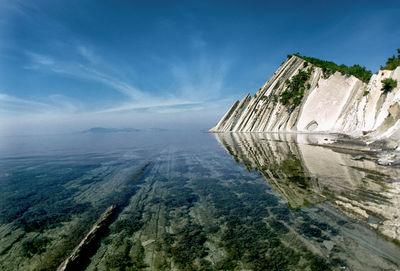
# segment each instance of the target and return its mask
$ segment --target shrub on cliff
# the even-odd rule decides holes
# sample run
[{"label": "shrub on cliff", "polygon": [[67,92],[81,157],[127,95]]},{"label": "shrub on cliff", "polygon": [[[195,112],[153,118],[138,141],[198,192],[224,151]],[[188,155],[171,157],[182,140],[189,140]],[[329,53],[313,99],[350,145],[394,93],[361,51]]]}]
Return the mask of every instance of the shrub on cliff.
[{"label": "shrub on cliff", "polygon": [[300,104],[303,97],[306,86],[305,84],[310,77],[311,74],[310,69],[307,72],[300,70],[298,72],[295,76],[293,76],[291,80],[287,79],[285,83],[287,86],[286,90],[281,93],[280,96],[280,101],[283,105],[288,106],[292,105],[296,106]]},{"label": "shrub on cliff", "polygon": [[387,61],[385,66],[380,68],[382,70],[392,70],[396,69],[396,67],[400,66],[400,49],[397,49],[397,54],[398,52],[397,58],[394,54],[391,58],[390,56]]},{"label": "shrub on cliff", "polygon": [[387,78],[380,81],[384,84],[383,85],[381,90],[385,93],[386,93],[390,92],[393,88],[397,87],[397,81],[391,78]]}]

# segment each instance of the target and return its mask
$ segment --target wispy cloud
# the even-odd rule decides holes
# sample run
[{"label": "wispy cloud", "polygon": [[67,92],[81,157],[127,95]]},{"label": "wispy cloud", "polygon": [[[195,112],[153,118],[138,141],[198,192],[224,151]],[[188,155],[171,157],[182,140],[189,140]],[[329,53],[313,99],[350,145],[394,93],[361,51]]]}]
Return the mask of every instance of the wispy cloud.
[{"label": "wispy cloud", "polygon": [[96,55],[93,51],[85,46],[81,45],[79,46],[78,47],[78,51],[81,56],[89,62],[93,64],[99,63],[100,61],[100,57]]},{"label": "wispy cloud", "polygon": [[5,94],[0,93],[0,111],[4,113],[8,113],[12,112],[13,113],[36,112],[43,112],[52,109],[54,109],[54,107],[50,105],[45,103],[22,99]]},{"label": "wispy cloud", "polygon": [[[96,49],[88,44],[62,45],[61,47],[70,49],[64,54],[51,54],[51,50],[44,52],[30,50],[25,52],[26,60],[24,68],[30,70],[50,75],[55,74],[68,78],[93,82],[102,85],[102,90],[107,89],[123,95],[119,98],[114,98],[103,107],[93,106],[84,102],[86,94],[82,94],[82,101],[69,97],[68,92],[64,90],[59,92],[55,89],[54,94],[44,98],[34,97],[38,100],[21,99],[12,95],[0,94],[1,113],[0,118],[4,127],[16,127],[14,123],[18,122],[29,124],[34,130],[42,124],[60,126],[60,123],[69,123],[69,126],[80,127],[87,125],[102,125],[106,121],[112,121],[113,125],[120,123],[158,123],[186,119],[189,124],[195,119],[201,119],[210,115],[211,111],[221,113],[216,108],[229,104],[231,99],[222,95],[231,63],[227,58],[221,57],[216,58],[207,55],[207,42],[198,35],[187,37],[195,53],[188,59],[179,57],[175,55],[149,57],[157,69],[165,71],[166,81],[159,80],[156,73],[154,81],[147,85],[153,88],[147,90],[137,87],[144,83],[135,81],[136,76],[130,78],[121,68],[120,63],[108,60],[106,55],[96,53]],[[135,69],[135,62],[127,69]],[[210,112],[204,112],[211,108]]]},{"label": "wispy cloud", "polygon": [[177,100],[172,100],[168,102],[162,102],[146,104],[136,104],[128,103],[118,106],[98,111],[95,113],[108,113],[128,111],[139,111],[144,112],[163,113],[167,112],[167,108],[171,109],[170,113],[173,111],[175,112],[180,111],[178,112],[189,111],[194,110],[204,103],[195,103],[188,101],[184,102]]},{"label": "wispy cloud", "polygon": [[227,61],[223,60],[219,61],[211,60],[203,55],[196,63],[194,69],[192,64],[181,61],[177,61],[171,64],[171,72],[176,82],[177,87],[184,96],[204,101],[210,99],[214,99],[220,96],[225,84],[225,80],[229,65]]},{"label": "wispy cloud", "polygon": [[[123,80],[113,73],[109,72],[113,65],[107,63],[91,49],[87,46],[80,45],[76,47],[76,54],[81,57],[72,61],[61,60],[51,56],[32,52],[26,53],[30,61],[26,68],[65,75],[84,80],[93,81],[109,87],[113,90],[127,96],[121,103],[111,107],[99,110],[100,113],[134,110],[153,107],[155,112],[159,108],[163,108],[184,105],[189,105],[205,103],[211,99],[215,99],[220,96],[224,86],[226,74],[229,68],[230,62],[220,59],[213,59],[205,54],[203,50],[207,43],[198,36],[189,38],[193,41],[193,47],[200,52],[199,56],[191,62],[184,61],[178,58],[168,59],[158,58],[158,61],[163,63],[169,70],[171,74],[171,82],[170,91],[162,93],[158,92],[156,93],[140,89],[131,82]],[[189,110],[190,106],[187,106],[181,110]],[[160,85],[160,89],[166,87]]]},{"label": "wispy cloud", "polygon": [[47,101],[35,101],[27,99],[23,99],[12,96],[6,94],[0,93],[0,112],[4,114],[27,114],[25,113],[34,114],[61,113],[76,113],[81,112],[83,107],[81,103],[75,99],[72,99],[63,95],[52,95],[48,97]]},{"label": "wispy cloud", "polygon": [[[27,56],[30,58],[31,62],[26,68],[31,69],[43,70],[66,75],[86,80],[95,81],[104,84],[121,93],[135,100],[139,100],[146,96],[144,92],[140,90],[128,83],[113,77],[95,68],[91,65],[83,62],[56,60],[49,56],[32,52],[27,52]],[[92,63],[96,57],[88,50],[83,47],[79,47],[78,50],[81,55]]]},{"label": "wispy cloud", "polygon": [[49,96],[49,101],[53,107],[55,107],[59,109],[64,112],[73,113],[78,113],[83,111],[84,110],[84,106],[81,101],[59,94],[57,94]]},{"label": "wispy cloud", "polygon": [[[34,64],[35,65],[31,67],[36,67],[45,66],[50,68],[54,68],[56,65],[55,61],[51,58],[51,57],[35,53],[31,52],[28,52],[27,54],[32,60],[32,61]],[[55,70],[56,72],[58,71],[56,70]]]}]

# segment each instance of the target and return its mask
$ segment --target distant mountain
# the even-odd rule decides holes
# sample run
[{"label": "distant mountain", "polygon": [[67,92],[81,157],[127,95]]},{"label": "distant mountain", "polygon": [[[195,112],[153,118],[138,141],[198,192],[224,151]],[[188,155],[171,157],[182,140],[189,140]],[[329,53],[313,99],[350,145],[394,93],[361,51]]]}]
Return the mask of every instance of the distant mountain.
[{"label": "distant mountain", "polygon": [[166,131],[170,131],[168,129],[162,128],[149,128],[145,130],[152,131],[164,131],[162,132]]},{"label": "distant mountain", "polygon": [[131,128],[111,128],[97,127],[93,127],[83,132],[96,133],[111,133],[128,132],[136,132],[140,131],[139,129]]}]

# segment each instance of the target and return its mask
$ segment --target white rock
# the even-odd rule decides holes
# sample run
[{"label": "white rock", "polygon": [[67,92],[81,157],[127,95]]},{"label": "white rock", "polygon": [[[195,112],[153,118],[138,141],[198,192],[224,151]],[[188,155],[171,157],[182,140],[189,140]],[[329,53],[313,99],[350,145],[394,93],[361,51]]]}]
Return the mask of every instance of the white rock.
[{"label": "white rock", "polygon": [[385,70],[373,75],[367,85],[356,77],[343,75],[337,72],[325,80],[321,69],[315,66],[308,82],[311,86],[304,94],[301,104],[292,111],[279,102],[279,95],[287,88],[285,81],[296,75],[299,70],[306,70],[313,65],[304,66],[304,60],[296,56],[292,56],[281,65],[278,69],[253,97],[248,94],[241,102],[237,101],[223,117],[217,125],[209,131],[214,132],[265,132],[278,131],[282,132],[333,133],[342,133],[357,137],[363,136],[370,143],[376,140],[389,140],[395,149],[400,147],[400,85],[385,95],[381,90],[383,79],[390,77],[400,82],[400,67],[393,71]]}]

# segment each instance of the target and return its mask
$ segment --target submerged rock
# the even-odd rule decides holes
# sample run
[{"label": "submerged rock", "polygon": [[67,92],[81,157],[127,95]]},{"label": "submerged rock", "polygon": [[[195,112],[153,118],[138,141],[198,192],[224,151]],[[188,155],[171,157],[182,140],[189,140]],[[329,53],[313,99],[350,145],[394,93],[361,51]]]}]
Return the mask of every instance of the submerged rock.
[{"label": "submerged rock", "polygon": [[355,160],[362,160],[366,158],[364,155],[357,155],[355,156],[354,156],[350,159]]},{"label": "submerged rock", "polygon": [[388,166],[395,165],[400,165],[400,153],[389,152],[391,153],[385,152],[387,153],[381,153],[379,156],[379,157],[376,162],[377,164],[382,165]]},{"label": "submerged rock", "polygon": [[57,271],[77,270],[79,267],[81,262],[87,261],[87,259],[83,259],[85,256],[90,255],[90,251],[92,246],[98,241],[101,236],[101,233],[107,228],[114,213],[116,208],[113,204],[104,212],[85,237],[73,251],[69,257],[57,268]]}]

